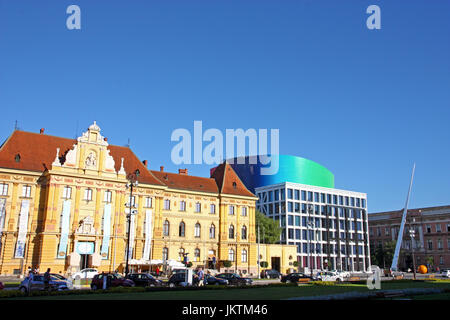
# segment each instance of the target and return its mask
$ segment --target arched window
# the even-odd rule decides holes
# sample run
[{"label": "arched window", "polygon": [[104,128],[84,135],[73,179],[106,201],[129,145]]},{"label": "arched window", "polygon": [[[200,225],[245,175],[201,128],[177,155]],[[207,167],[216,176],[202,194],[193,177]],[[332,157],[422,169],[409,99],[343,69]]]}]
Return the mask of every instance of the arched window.
[{"label": "arched window", "polygon": [[194,257],[196,262],[200,261],[200,249],[196,248],[194,251]]},{"label": "arched window", "polygon": [[195,226],[195,237],[200,237],[201,233],[201,225],[198,223],[196,223]]},{"label": "arched window", "polygon": [[179,236],[181,237],[185,237],[185,223],[183,222],[182,221],[179,225]]},{"label": "arched window", "polygon": [[214,239],[215,237],[215,225],[213,224],[211,224],[209,234],[210,239]]},{"label": "arched window", "polygon": [[247,238],[247,229],[245,225],[244,225],[241,230],[241,238],[242,240],[246,240]]},{"label": "arched window", "polygon": [[228,260],[232,262],[235,260],[234,255],[234,251],[233,249],[229,249],[228,256]]},{"label": "arched window", "polygon": [[163,259],[164,260],[168,260],[168,249],[169,248],[165,247],[163,249],[163,255],[162,253]]},{"label": "arched window", "polygon": [[247,250],[245,249],[243,249],[241,253],[241,261],[243,262],[247,262]]},{"label": "arched window", "polygon": [[168,220],[165,220],[164,224],[163,225],[163,235],[165,236],[169,236],[170,226],[170,224]]},{"label": "arched window", "polygon": [[234,239],[234,226],[232,225],[230,225],[229,230],[229,239]]}]

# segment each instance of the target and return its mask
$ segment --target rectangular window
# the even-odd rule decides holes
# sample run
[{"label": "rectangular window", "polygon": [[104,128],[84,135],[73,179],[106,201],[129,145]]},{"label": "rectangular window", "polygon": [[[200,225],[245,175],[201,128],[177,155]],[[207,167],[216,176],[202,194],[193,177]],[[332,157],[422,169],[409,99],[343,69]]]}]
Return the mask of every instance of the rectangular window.
[{"label": "rectangular window", "polygon": [[343,196],[339,196],[339,205],[343,205]]},{"label": "rectangular window", "polygon": [[293,189],[287,189],[288,191],[288,199],[293,199]]},{"label": "rectangular window", "polygon": [[331,194],[327,194],[327,203],[330,204],[332,203]]},{"label": "rectangular window", "polygon": [[235,213],[235,209],[233,205],[229,205],[229,215],[234,215]]},{"label": "rectangular window", "polygon": [[294,220],[292,215],[288,215],[288,224],[289,226],[293,226],[294,224]]},{"label": "rectangular window", "polygon": [[293,202],[288,202],[288,212],[294,212],[293,207]]},{"label": "rectangular window", "polygon": [[315,192],[314,195],[314,201],[318,203],[319,201],[319,193]]},{"label": "rectangular window", "polygon": [[185,210],[186,212],[186,202],[183,200],[182,199],[179,203],[179,210],[184,212]]},{"label": "rectangular window", "polygon": [[0,195],[3,196],[7,196],[8,194],[8,184],[4,183],[0,184]]},{"label": "rectangular window", "polygon": [[92,189],[88,188],[86,190],[85,188],[84,196],[84,200],[88,201],[92,201]]},{"label": "rectangular window", "polygon": [[25,185],[24,187],[23,185],[22,193],[22,197],[30,198],[31,196],[31,186]]},{"label": "rectangular window", "polygon": [[201,211],[201,203],[199,202],[198,201],[195,205],[195,211],[196,213],[200,213]]},{"label": "rectangular window", "polygon": [[288,231],[288,239],[294,239],[294,229],[289,228]]},{"label": "rectangular window", "polygon": [[365,208],[366,206],[366,199],[361,199],[362,203],[362,208]]},{"label": "rectangular window", "polygon": [[441,232],[441,224],[436,224],[436,232]]},{"label": "rectangular window", "polygon": [[295,200],[300,200],[300,191],[299,190],[295,190]]},{"label": "rectangular window", "polygon": [[308,192],[308,201],[313,201],[313,192],[309,191]]},{"label": "rectangular window", "polygon": [[350,204],[353,208],[355,205],[355,199],[356,198],[352,197],[351,197],[350,201],[351,199],[351,204]]},{"label": "rectangular window", "polygon": [[152,199],[151,197],[147,197],[145,198],[144,207],[149,208],[153,207],[152,206]]},{"label": "rectangular window", "polygon": [[275,201],[279,201],[279,190],[275,190]]},{"label": "rectangular window", "polygon": [[215,204],[211,204],[210,207],[210,214],[215,214],[216,207]]},{"label": "rectangular window", "polygon": [[269,202],[272,202],[273,200],[273,191],[269,191]]},{"label": "rectangular window", "polygon": [[356,206],[359,207],[360,207],[360,198],[356,198]]},{"label": "rectangular window", "polygon": [[349,206],[349,197],[347,196],[345,196],[345,205],[348,206]]},{"label": "rectangular window", "polygon": [[300,203],[296,202],[295,205],[295,211],[296,213],[300,213]]},{"label": "rectangular window", "polygon": [[433,241],[432,240],[428,240],[428,248],[429,250],[433,250]]},{"label": "rectangular window", "polygon": [[108,190],[106,192],[105,190],[104,197],[104,202],[109,203],[113,202],[112,201],[112,192]]},{"label": "rectangular window", "polygon": [[300,226],[300,216],[295,216],[295,226]]},{"label": "rectangular window", "polygon": [[71,187],[67,186],[65,186],[63,190],[63,198],[66,199],[70,199],[71,197]]},{"label": "rectangular window", "polygon": [[426,227],[427,231],[427,233],[431,233],[431,225],[427,225]]},{"label": "rectangular window", "polygon": [[306,201],[306,191],[302,190],[301,192],[301,196],[302,196],[301,200]]},{"label": "rectangular window", "polygon": [[307,213],[307,208],[305,203],[302,203],[301,207],[302,205],[302,213]]},{"label": "rectangular window", "polygon": [[333,204],[335,204],[336,205],[338,201],[337,199],[337,195],[333,195]]},{"label": "rectangular window", "polygon": [[321,203],[326,203],[326,198],[324,193],[321,193]]},{"label": "rectangular window", "polygon": [[169,199],[165,199],[164,201],[163,208],[165,210],[170,210],[170,201]]},{"label": "rectangular window", "polygon": [[241,216],[247,216],[247,207],[243,206],[242,208],[241,206]]}]

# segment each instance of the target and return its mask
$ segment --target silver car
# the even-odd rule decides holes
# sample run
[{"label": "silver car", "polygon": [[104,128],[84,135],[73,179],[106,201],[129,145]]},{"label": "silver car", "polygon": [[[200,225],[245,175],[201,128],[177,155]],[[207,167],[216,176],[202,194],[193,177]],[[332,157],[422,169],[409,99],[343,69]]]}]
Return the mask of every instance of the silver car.
[{"label": "silver car", "polygon": [[[19,290],[25,293],[28,293],[28,291],[41,291],[45,290],[44,278],[44,274],[36,274],[32,276],[28,276],[19,284]],[[51,274],[49,285],[51,291],[57,291],[68,290],[73,289],[73,285],[71,281],[68,280],[62,276],[57,274]]]}]

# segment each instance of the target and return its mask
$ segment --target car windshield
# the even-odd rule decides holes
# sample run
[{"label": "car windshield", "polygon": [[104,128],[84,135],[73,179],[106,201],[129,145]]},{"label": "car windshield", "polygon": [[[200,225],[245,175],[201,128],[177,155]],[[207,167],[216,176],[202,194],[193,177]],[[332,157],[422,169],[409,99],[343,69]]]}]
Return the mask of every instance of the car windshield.
[{"label": "car windshield", "polygon": [[51,274],[51,278],[54,279],[61,280],[65,280],[67,279],[63,276],[58,274]]},{"label": "car windshield", "polygon": [[234,273],[231,275],[237,278],[241,278],[241,276],[235,273]]},{"label": "car windshield", "polygon": [[116,273],[117,274],[112,275],[118,279],[121,279],[125,278],[121,275]]}]

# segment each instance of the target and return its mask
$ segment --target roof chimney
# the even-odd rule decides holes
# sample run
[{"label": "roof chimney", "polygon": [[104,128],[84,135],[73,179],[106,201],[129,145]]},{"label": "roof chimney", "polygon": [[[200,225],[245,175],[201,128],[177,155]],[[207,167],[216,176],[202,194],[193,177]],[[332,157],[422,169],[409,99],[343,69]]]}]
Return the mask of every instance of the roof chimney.
[{"label": "roof chimney", "polygon": [[108,140],[108,138],[106,137],[104,137],[104,141],[107,142]]},{"label": "roof chimney", "polygon": [[160,166],[160,171],[163,172],[164,170],[164,166]]},{"label": "roof chimney", "polygon": [[179,174],[188,175],[188,169],[187,168],[185,169],[180,169],[178,170]]},{"label": "roof chimney", "polygon": [[40,130],[40,134],[44,134],[44,130],[46,129],[42,128]]},{"label": "roof chimney", "polygon": [[148,161],[147,160],[143,160],[143,163],[145,167],[147,167]]}]

